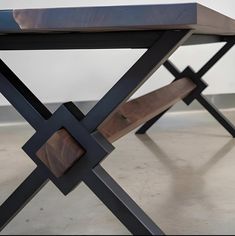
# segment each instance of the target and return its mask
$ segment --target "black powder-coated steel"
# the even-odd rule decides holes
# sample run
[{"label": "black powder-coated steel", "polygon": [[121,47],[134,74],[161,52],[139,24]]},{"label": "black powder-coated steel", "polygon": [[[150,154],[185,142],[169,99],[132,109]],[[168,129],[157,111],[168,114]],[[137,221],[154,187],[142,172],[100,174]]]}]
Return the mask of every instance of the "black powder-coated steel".
[{"label": "black powder-coated steel", "polygon": [[[145,32],[139,33],[126,33],[111,34],[105,33],[96,35],[98,41],[91,47],[98,48],[111,48],[114,46],[118,48],[122,46],[125,37],[129,34],[128,47],[134,43],[135,47],[140,46],[141,39],[143,39],[142,46],[147,47],[150,41],[152,45],[142,57],[137,62],[101,100],[86,116],[72,103],[66,103],[60,106],[58,110],[53,114],[49,111],[9,68],[3,61],[0,61],[0,91],[6,98],[36,131],[32,137],[22,148],[36,164],[37,168],[32,173],[0,207],[0,229],[3,230],[6,225],[11,221],[50,179],[61,191],[65,195],[69,194],[80,182],[84,182],[100,199],[127,228],[132,234],[159,235],[164,234],[160,229],[141,209],[112,178],[99,164],[111,153],[114,148],[97,130],[97,127],[122,103],[132,95],[151,75],[155,71],[167,60],[169,56],[191,36],[192,32],[188,30],[177,31],[169,31],[149,32],[146,40]],[[64,127],[73,137],[86,151],[84,155],[64,176],[57,178],[51,172],[35,154],[47,140],[57,131]],[[76,40],[85,47],[87,42],[94,43],[94,39],[88,34],[55,35],[45,36],[46,44],[41,37],[33,35],[0,35],[0,49],[5,50],[18,50],[45,49],[54,48],[61,49],[76,48]],[[59,40],[53,45],[52,43],[55,38]],[[69,47],[62,43],[66,37],[66,42]],[[133,41],[136,36],[138,43]],[[115,42],[110,39],[116,38]]]},{"label": "black powder-coated steel", "polygon": [[[179,79],[183,77],[187,77],[193,80],[193,82],[197,84],[197,88],[187,97],[183,99],[186,104],[189,105],[195,100],[197,100],[216,120],[235,138],[235,126],[209,101],[202,93],[204,89],[208,86],[203,80],[202,78],[228,51],[231,50],[235,43],[235,37],[226,37],[223,39],[227,41],[225,45],[197,72],[194,72],[192,68],[188,67],[181,73],[176,66],[171,62],[167,60],[164,64],[165,68],[177,79]],[[145,134],[164,114],[170,109],[167,109],[159,115],[155,117],[148,121],[136,131],[136,134]]]}]

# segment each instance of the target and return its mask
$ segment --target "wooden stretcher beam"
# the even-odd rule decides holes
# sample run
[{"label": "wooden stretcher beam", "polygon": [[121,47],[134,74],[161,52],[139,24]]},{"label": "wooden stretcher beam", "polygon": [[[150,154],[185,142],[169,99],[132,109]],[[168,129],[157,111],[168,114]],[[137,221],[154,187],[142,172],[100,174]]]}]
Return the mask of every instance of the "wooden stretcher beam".
[{"label": "wooden stretcher beam", "polygon": [[[197,87],[189,78],[183,78],[150,93],[130,101],[124,104],[99,126],[98,130],[112,143],[147,121],[164,111],[185,97]],[[58,131],[38,150],[37,155],[40,160],[53,172],[55,176],[60,177],[64,175],[73,165],[77,161],[84,155],[85,151],[64,128]]]}]

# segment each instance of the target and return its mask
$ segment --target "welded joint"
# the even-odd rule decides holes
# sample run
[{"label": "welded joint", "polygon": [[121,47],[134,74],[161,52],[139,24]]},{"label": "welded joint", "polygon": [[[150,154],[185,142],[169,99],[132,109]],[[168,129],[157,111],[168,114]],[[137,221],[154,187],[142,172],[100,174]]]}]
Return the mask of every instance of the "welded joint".
[{"label": "welded joint", "polygon": [[187,78],[193,81],[193,83],[195,83],[197,87],[186,97],[182,100],[186,103],[185,104],[189,105],[205,90],[208,86],[208,84],[200,77],[197,74],[189,65],[184,71],[179,74],[179,76],[174,80],[178,80],[183,78]]}]

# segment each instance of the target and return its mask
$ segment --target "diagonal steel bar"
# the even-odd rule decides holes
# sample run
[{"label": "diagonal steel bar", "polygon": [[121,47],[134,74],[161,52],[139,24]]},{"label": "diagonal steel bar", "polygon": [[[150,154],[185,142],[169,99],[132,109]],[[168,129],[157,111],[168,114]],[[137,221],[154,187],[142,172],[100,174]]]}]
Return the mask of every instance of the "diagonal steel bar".
[{"label": "diagonal steel bar", "polygon": [[113,112],[133,94],[154,72],[168,59],[171,54],[189,38],[192,34],[192,30],[184,30],[182,31],[167,31],[157,40],[153,46],[149,48],[145,54],[141,57],[113,87],[97,104],[88,114],[84,119],[83,123],[91,133]]},{"label": "diagonal steel bar", "polygon": [[112,212],[127,228],[133,235],[163,235],[163,232],[161,230],[139,207],[128,195],[112,178],[99,164],[93,171],[93,172],[85,177],[84,181],[87,185],[99,198]]},{"label": "diagonal steel bar", "polygon": [[46,178],[44,174],[42,174],[39,168],[36,168],[27,178],[15,191],[0,207],[0,231],[2,231],[7,224],[24,208],[29,201],[33,199],[33,198],[44,186],[48,181],[47,176]]},{"label": "diagonal steel bar", "polygon": [[[183,43],[192,35],[192,31],[188,30],[181,31],[165,32],[162,36],[135,64],[88,114],[83,120],[83,124],[87,127],[90,132],[94,131],[116,108],[124,102],[157,70],[178,47]],[[129,230],[135,234],[162,234],[162,232],[116,183],[102,168],[97,168],[85,176],[85,181],[108,207],[122,222]],[[51,117],[51,113],[47,109],[17,77],[7,66],[3,61],[0,61],[0,82],[1,84],[0,91],[30,124],[37,130],[39,130],[43,122]],[[0,207],[0,229],[2,230],[11,220],[35,195],[47,182],[48,178],[47,174],[41,172],[39,166],[16,190]],[[101,187],[97,189],[94,184]],[[130,216],[127,220],[126,216]]]},{"label": "diagonal steel bar", "polygon": [[0,61],[0,91],[4,96],[13,106],[25,119],[33,128],[37,130],[43,122],[51,116],[50,112],[37,98],[23,83],[9,68],[1,59]]},{"label": "diagonal steel bar", "polygon": [[212,57],[197,73],[197,75],[200,79],[201,78],[216,64],[234,45],[235,44],[235,40],[233,39],[229,41]]},{"label": "diagonal steel bar", "polygon": [[214,105],[210,103],[206,97],[201,94],[201,95],[196,98],[196,100],[212,115],[227,131],[233,136],[231,137],[235,137],[235,126],[219,111]]},{"label": "diagonal steel bar", "polygon": [[177,67],[169,60],[168,60],[164,63],[164,67],[175,77],[178,77],[181,73]]},{"label": "diagonal steel bar", "polygon": [[[194,98],[214,117],[234,138],[235,136],[235,126],[217,109],[214,105],[210,103],[206,97],[201,94],[198,96]],[[235,44],[235,40],[233,39],[227,42],[208,62],[199,70],[196,74],[199,79],[209,71]],[[147,132],[147,130],[153,126],[168,110],[166,110],[166,111],[147,122],[135,133],[138,134],[143,134]],[[168,61],[164,64],[165,67],[173,76],[177,77],[180,75],[180,71],[178,69],[172,62]]]},{"label": "diagonal steel bar", "polygon": [[[206,97],[201,94],[195,98],[217,121],[234,137],[235,137],[235,126],[218,110],[214,105],[210,103]],[[231,49],[235,42],[234,40],[231,40],[217,53],[215,55],[197,74],[197,76],[198,76],[207,72],[222,56]],[[173,63],[168,63],[167,67],[166,67],[174,76],[178,76],[179,75],[179,71],[176,66],[173,65]]]},{"label": "diagonal steel bar", "polygon": [[[0,78],[1,86],[0,91],[30,124],[37,130],[39,129],[44,121],[50,118],[51,114],[46,108],[17,77],[7,66],[3,61],[0,61]],[[161,44],[157,47],[153,45],[154,51],[148,50],[135,66],[130,69],[126,79],[121,78],[121,84],[126,81],[127,83],[123,85],[129,87],[129,78],[139,73],[139,66],[144,70],[140,77],[137,77],[137,81],[126,90],[124,96],[120,96],[120,100],[127,99],[135,89],[136,89],[159,67],[152,63],[145,65],[146,61],[157,58],[157,62],[153,62],[160,66],[163,62],[164,58],[169,55],[179,46],[181,41],[182,41],[191,35],[190,31],[184,31],[175,33],[176,37],[172,41],[171,39],[172,33],[168,32],[160,40]],[[0,219],[0,229],[2,230],[35,195],[48,181],[48,176],[44,173],[42,173],[40,168],[38,167],[16,190],[0,207],[1,218]],[[112,182],[110,176],[106,175],[106,179],[110,184],[111,192],[106,189],[107,193],[113,201],[117,204],[124,207],[126,213],[131,217],[131,221],[126,220],[122,217],[126,215],[122,213],[117,213],[116,205],[110,206],[106,200],[105,204],[115,212],[118,218],[122,218],[122,222],[134,233],[145,232],[150,234],[157,233],[161,233],[160,229],[153,223],[131,199],[128,199],[128,195],[123,192],[113,180]],[[125,199],[127,199],[131,206],[124,206],[121,197],[125,195]],[[114,87],[108,95],[115,98],[114,94],[118,91]],[[160,46],[164,43],[169,44],[169,48],[167,47],[163,49]],[[153,52],[157,53],[156,49],[161,53],[154,56]],[[96,125],[96,120],[92,120],[92,125]],[[145,229],[151,227],[150,231]],[[105,109],[101,111],[105,114]],[[133,222],[137,223],[134,227]],[[104,102],[108,102],[107,98]],[[99,194],[98,190],[95,194]],[[168,38],[167,43],[165,40]]]}]

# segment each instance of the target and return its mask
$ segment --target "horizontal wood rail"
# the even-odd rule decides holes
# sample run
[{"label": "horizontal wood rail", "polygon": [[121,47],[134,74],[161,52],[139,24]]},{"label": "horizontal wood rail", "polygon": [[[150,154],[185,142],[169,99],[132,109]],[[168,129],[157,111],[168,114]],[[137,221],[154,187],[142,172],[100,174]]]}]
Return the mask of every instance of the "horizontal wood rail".
[{"label": "horizontal wood rail", "polygon": [[[197,87],[189,78],[183,78],[150,93],[130,101],[124,104],[99,126],[98,130],[112,143],[147,121],[169,108],[185,97]],[[71,136],[65,129],[60,129],[38,150],[37,155],[54,174],[55,176],[60,177],[78,160],[84,155],[85,151]]]}]

